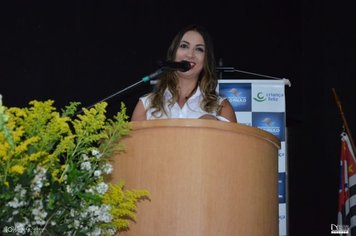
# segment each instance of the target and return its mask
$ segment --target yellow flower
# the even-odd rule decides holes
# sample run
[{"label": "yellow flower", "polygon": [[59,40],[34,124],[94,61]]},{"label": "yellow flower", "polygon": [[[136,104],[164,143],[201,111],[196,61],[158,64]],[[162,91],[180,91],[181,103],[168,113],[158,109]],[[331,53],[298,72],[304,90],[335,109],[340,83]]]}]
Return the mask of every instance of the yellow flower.
[{"label": "yellow flower", "polygon": [[8,158],[7,154],[10,149],[10,145],[7,143],[4,143],[0,144],[0,162],[2,158],[3,161],[6,161]]},{"label": "yellow flower", "polygon": [[64,176],[64,172],[66,172],[68,167],[67,165],[61,165],[59,169],[58,168],[53,170],[52,173],[52,178],[56,181],[60,183],[64,182],[66,179],[65,174]]},{"label": "yellow flower", "polygon": [[11,107],[8,109],[8,113],[12,114],[12,116],[17,117],[25,117],[26,115],[26,114],[25,110],[20,108],[15,107]]},{"label": "yellow flower", "polygon": [[31,162],[35,162],[36,161],[41,157],[46,157],[44,156],[48,155],[48,153],[43,151],[38,151],[40,152],[32,153],[32,154],[28,156],[28,160]]},{"label": "yellow flower", "polygon": [[10,168],[10,173],[20,174],[24,174],[23,173],[25,169],[23,166],[19,165],[15,165]]},{"label": "yellow flower", "polygon": [[15,148],[15,152],[16,154],[20,154],[26,151],[27,151],[28,146],[31,144],[38,142],[40,139],[40,138],[36,136],[32,136],[34,137],[31,137],[26,140],[20,144]]},{"label": "yellow flower", "polygon": [[128,228],[129,224],[129,220],[135,220],[136,212],[136,205],[139,200],[149,197],[149,192],[145,190],[124,190],[124,182],[120,181],[117,185],[109,184],[109,189],[103,197],[103,203],[112,206],[111,213],[113,217],[112,225],[119,230],[124,230]]},{"label": "yellow flower", "polygon": [[23,127],[21,126],[19,127],[12,132],[13,138],[15,142],[20,142],[21,139],[24,133],[25,132]]}]

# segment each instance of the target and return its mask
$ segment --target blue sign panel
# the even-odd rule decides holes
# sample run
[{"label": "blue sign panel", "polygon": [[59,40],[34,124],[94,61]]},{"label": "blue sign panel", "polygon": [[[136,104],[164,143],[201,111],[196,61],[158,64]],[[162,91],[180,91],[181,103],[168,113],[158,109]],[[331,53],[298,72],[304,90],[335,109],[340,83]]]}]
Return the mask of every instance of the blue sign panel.
[{"label": "blue sign panel", "polygon": [[284,173],[278,173],[278,197],[279,203],[286,203],[286,174]]},{"label": "blue sign panel", "polygon": [[219,86],[219,95],[228,99],[235,111],[251,111],[251,83],[220,83]]},{"label": "blue sign panel", "polygon": [[252,126],[259,128],[271,133],[279,138],[280,141],[285,141],[285,131],[284,112],[253,112],[252,115]]}]

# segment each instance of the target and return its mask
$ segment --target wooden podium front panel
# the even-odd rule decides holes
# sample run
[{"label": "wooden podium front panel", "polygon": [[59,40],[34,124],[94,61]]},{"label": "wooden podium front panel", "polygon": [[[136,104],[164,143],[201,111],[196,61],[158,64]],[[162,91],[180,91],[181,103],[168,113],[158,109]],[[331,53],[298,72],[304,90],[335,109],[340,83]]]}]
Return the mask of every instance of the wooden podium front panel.
[{"label": "wooden podium front panel", "polygon": [[190,235],[194,236],[271,235],[278,235],[278,172],[277,168],[278,158],[278,142],[267,134],[255,128],[234,124],[215,121],[195,120],[162,120],[158,121],[133,122],[133,131],[130,136],[122,141],[126,146],[126,153],[115,156],[113,181],[124,180],[128,189],[146,189],[151,192],[150,201],[139,202],[137,223],[131,223],[130,230],[118,235],[139,236],[181,236]]}]

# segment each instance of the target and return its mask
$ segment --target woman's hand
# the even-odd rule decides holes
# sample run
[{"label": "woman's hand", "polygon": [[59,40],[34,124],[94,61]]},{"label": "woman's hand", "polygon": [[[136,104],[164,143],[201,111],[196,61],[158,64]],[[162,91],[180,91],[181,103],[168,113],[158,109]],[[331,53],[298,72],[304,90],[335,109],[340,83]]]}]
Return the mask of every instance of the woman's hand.
[{"label": "woman's hand", "polygon": [[218,118],[216,116],[208,114],[204,114],[206,115],[202,115],[202,116],[198,118],[201,119],[207,119],[214,120],[218,120]]},{"label": "woman's hand", "polygon": [[222,107],[220,113],[218,115],[223,117],[225,118],[231,122],[237,122],[237,120],[235,112],[232,106],[228,100],[226,98],[222,103]]}]

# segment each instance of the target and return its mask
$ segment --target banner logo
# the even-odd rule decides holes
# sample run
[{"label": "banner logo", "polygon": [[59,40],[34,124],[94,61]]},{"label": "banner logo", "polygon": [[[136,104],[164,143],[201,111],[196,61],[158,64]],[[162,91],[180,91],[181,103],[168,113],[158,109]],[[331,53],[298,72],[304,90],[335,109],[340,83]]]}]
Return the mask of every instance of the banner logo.
[{"label": "banner logo", "polygon": [[262,111],[284,112],[285,110],[285,105],[283,88],[279,89],[279,88],[272,87],[267,87],[264,85],[262,86],[254,85],[253,84],[251,93],[252,97],[252,111],[259,111],[264,112]]},{"label": "banner logo", "polygon": [[349,232],[349,226],[347,225],[339,225],[331,224],[331,234],[348,234]]},{"label": "banner logo", "polygon": [[219,95],[228,99],[234,109],[234,111],[251,111],[251,84],[249,83],[220,83],[219,86]]},{"label": "banner logo", "polygon": [[259,91],[253,99],[258,102],[262,102],[267,100],[269,102],[278,102],[281,100],[279,99],[284,99],[284,96],[283,92],[278,92],[264,91],[266,92]]},{"label": "banner logo", "polygon": [[262,92],[258,92],[256,96],[256,97],[253,98],[254,100],[258,102],[262,102],[266,100],[267,99],[263,94]]},{"label": "banner logo", "polygon": [[252,115],[252,122],[253,122],[252,126],[262,129],[278,137],[280,141],[285,141],[285,136],[284,117],[284,113],[282,112],[253,112]]}]

